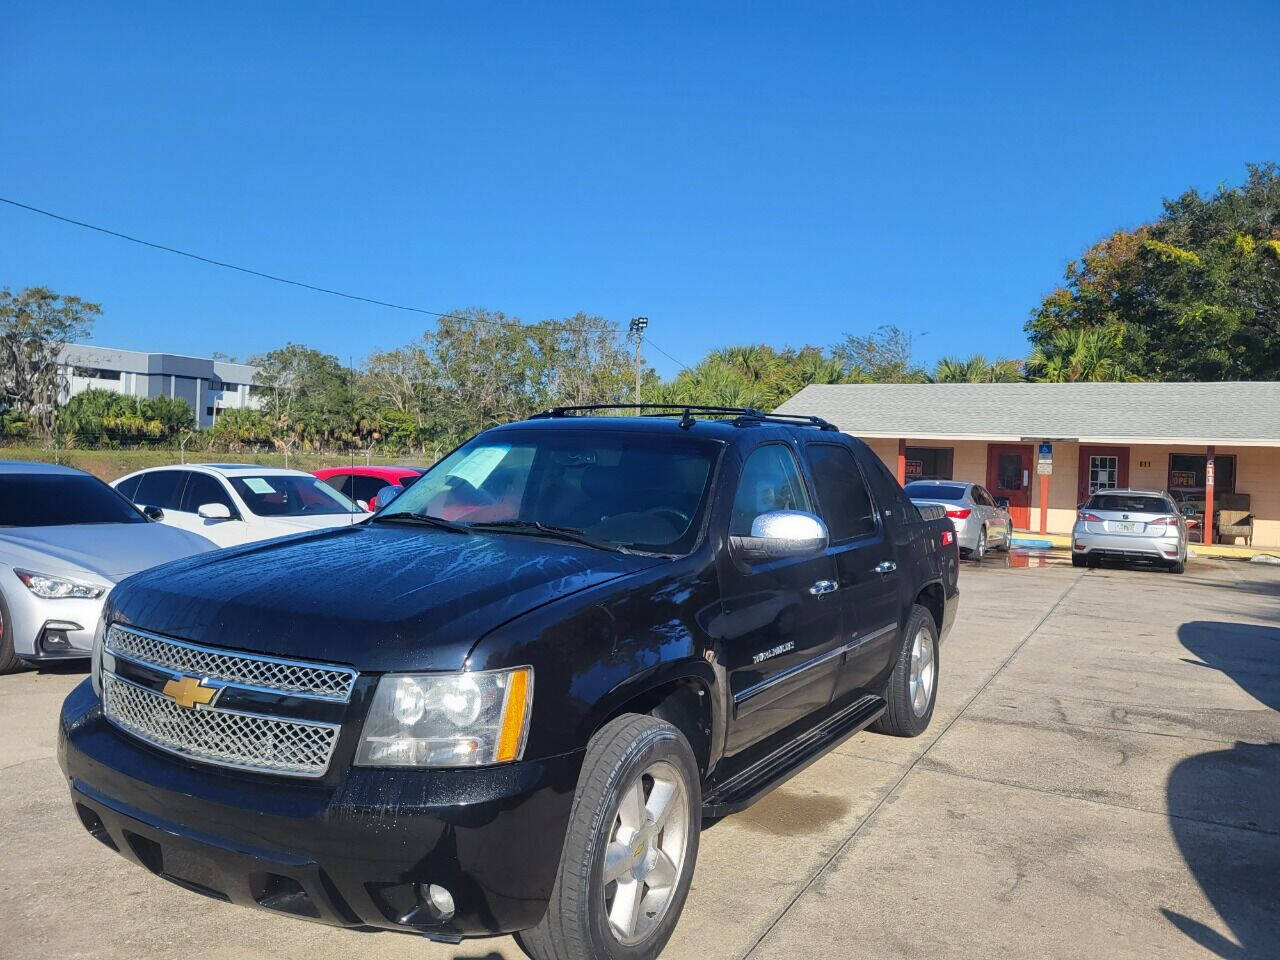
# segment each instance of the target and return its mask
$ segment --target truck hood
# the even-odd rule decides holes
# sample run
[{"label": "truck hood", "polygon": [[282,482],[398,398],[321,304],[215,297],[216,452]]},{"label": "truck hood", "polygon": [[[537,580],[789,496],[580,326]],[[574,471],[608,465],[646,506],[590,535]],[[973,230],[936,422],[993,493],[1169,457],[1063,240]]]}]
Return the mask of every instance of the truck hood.
[{"label": "truck hood", "polygon": [[207,539],[192,533],[158,523],[106,523],[32,527],[0,527],[0,562],[51,575],[91,577],[113,583],[139,571],[173,560],[213,550],[216,546]]},{"label": "truck hood", "polygon": [[345,664],[362,671],[461,669],[472,646],[491,630],[520,615],[562,597],[665,561],[660,557],[619,554],[542,538],[507,534],[468,534],[390,523],[360,524],[339,529],[247,545],[197,557],[127,579],[110,596],[115,618],[143,629],[192,642],[294,658]]}]

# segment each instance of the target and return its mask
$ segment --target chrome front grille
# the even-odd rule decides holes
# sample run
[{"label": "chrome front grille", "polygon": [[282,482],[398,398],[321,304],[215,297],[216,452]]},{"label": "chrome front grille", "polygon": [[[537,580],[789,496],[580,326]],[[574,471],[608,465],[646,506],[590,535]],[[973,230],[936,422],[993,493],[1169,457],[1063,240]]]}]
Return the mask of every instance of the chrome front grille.
[{"label": "chrome front grille", "polygon": [[[326,773],[339,737],[341,720],[359,674],[351,668],[290,660],[188,643],[119,624],[111,625],[103,641],[100,672],[104,716],[122,730],[158,748],[195,760],[232,768],[300,777],[321,777]],[[303,710],[297,701],[310,701],[305,719],[289,715]]]},{"label": "chrome front grille", "polygon": [[299,694],[317,698],[345,701],[349,698],[357,673],[350,669],[233,652],[205,647],[154,635],[115,623],[107,633],[105,648],[130,659],[182,673],[248,687]]},{"label": "chrome front grille", "polygon": [[141,740],[172,752],[198,760],[235,768],[317,778],[325,773],[337,741],[339,726],[204,707],[184,708],[168,697],[104,672],[102,679],[104,713],[109,719]]}]

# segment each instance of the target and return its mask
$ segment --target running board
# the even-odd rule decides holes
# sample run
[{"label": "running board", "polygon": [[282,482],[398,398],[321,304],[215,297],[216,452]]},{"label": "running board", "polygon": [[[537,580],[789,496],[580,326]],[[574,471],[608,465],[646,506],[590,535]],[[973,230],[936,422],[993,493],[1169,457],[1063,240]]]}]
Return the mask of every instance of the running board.
[{"label": "running board", "polygon": [[823,722],[802,736],[718,786],[704,798],[702,815],[704,819],[722,817],[745,809],[765,794],[800,772],[851,736],[859,732],[879,718],[887,707],[886,701],[880,696],[866,696]]}]

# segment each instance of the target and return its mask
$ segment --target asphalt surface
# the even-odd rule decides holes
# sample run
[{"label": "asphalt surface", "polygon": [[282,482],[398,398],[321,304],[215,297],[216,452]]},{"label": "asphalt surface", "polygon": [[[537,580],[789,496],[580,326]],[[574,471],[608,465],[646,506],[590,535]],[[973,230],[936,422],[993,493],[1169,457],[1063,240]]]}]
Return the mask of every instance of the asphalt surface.
[{"label": "asphalt surface", "polygon": [[[1081,958],[1280,958],[1280,569],[1254,564],[1195,559],[1184,576],[1141,570],[1078,571],[1052,557],[1019,556],[1011,567],[999,556],[963,570],[960,620],[942,651],[940,698],[931,729],[916,741],[861,734],[749,809],[706,829],[689,903],[665,956],[677,958]],[[71,811],[54,757],[54,722],[59,702],[83,674],[51,671],[0,677],[0,957],[25,958],[374,958],[514,958],[523,956],[511,940],[471,941],[453,948],[402,935],[350,933],[210,901],[153,878],[87,836]]]}]

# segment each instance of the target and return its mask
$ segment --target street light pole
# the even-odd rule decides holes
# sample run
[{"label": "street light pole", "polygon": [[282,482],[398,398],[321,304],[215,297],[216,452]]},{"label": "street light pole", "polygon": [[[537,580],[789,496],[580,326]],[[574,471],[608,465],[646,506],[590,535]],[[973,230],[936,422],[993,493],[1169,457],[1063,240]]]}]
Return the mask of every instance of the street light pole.
[{"label": "street light pole", "polygon": [[649,321],[647,317],[637,317],[630,320],[629,336],[633,336],[636,342],[635,349],[635,381],[634,402],[638,407],[640,402],[641,373],[642,369],[642,348],[644,333]]}]

